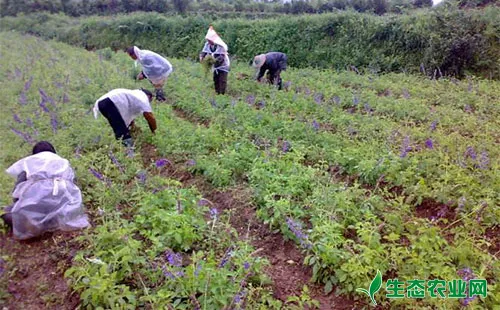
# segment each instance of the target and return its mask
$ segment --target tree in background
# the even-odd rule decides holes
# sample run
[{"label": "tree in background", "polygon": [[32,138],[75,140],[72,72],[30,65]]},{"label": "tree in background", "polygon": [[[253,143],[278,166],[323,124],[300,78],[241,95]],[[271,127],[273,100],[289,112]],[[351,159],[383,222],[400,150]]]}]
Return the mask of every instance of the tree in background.
[{"label": "tree in background", "polygon": [[173,4],[176,11],[181,14],[185,14],[186,13],[189,6],[189,0],[173,0]]},{"label": "tree in background", "polygon": [[419,8],[428,7],[432,7],[433,3],[433,0],[415,0],[413,4],[415,7]]}]

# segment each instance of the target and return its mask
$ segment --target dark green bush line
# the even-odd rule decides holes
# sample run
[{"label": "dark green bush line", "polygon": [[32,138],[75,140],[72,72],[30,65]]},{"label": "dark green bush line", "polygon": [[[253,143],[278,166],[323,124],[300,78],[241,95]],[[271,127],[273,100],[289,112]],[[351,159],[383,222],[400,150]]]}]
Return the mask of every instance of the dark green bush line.
[{"label": "dark green bush line", "polygon": [[[442,7],[436,9],[419,11],[414,14],[382,17],[354,12],[294,17],[287,16],[256,21],[241,19],[218,20],[212,23],[228,45],[230,54],[236,59],[248,62],[254,55],[271,50],[278,50],[289,54],[289,65],[296,67],[317,67],[341,69],[351,66],[379,72],[402,71],[414,72],[423,71],[430,76],[475,74],[490,78],[500,78],[499,58],[500,8],[490,7],[483,10],[462,10]],[[39,35],[45,38],[53,38],[90,49],[110,47],[118,50],[132,44],[162,53],[169,57],[196,57],[203,43],[204,35],[211,21],[203,17],[168,17],[155,13],[138,13],[111,17],[93,17],[76,20],[60,15],[39,14],[15,18],[9,17],[0,20],[0,27]]]}]

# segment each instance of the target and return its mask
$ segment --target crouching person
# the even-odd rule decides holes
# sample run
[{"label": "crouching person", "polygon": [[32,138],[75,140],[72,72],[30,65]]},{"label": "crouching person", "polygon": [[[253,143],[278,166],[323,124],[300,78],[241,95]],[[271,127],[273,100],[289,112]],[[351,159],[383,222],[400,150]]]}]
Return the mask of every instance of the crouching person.
[{"label": "crouching person", "polygon": [[80,190],[74,183],[74,173],[68,161],[56,154],[54,147],[48,142],[44,141],[37,143],[34,147],[31,155],[18,161],[8,168],[6,172],[17,179],[12,195],[14,203],[4,209],[5,213],[2,217],[6,224],[12,228],[14,237],[21,240],[32,238],[40,235],[46,232],[59,230],[68,231],[77,230],[90,226],[82,206],[82,199]]},{"label": "crouching person", "polygon": [[267,80],[269,84],[277,85],[279,90],[281,90],[283,86],[281,76],[281,72],[286,70],[287,66],[287,55],[283,53],[279,52],[271,52],[255,56],[252,65],[255,68],[259,70],[257,76],[257,81],[261,82],[262,78],[267,70]]},{"label": "crouching person", "polygon": [[93,109],[96,120],[99,112],[107,119],[114,132],[116,140],[121,140],[126,147],[132,147],[133,143],[130,131],[134,124],[134,119],[141,114],[145,117],[152,133],[154,134],[157,127],[155,118],[152,112],[151,103],[153,96],[150,91],[143,89],[132,90],[126,89],[115,89],[98,98]]}]

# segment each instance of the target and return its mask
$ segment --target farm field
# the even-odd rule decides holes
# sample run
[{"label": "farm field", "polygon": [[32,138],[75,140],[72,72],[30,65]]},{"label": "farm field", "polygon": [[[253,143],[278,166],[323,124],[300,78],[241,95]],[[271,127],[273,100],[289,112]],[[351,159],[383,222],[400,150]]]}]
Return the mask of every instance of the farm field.
[{"label": "farm field", "polygon": [[[457,309],[465,305],[477,309],[492,309],[500,305],[500,245],[499,206],[500,82],[472,78],[432,80],[415,75],[344,72],[289,68],[283,75],[286,90],[280,91],[252,80],[253,71],[243,63],[235,63],[229,76],[227,96],[214,96],[211,75],[206,76],[200,64],[188,60],[172,59],[174,70],[164,89],[168,102],[152,104],[159,128],[153,136],[143,120],[138,120],[135,151],[127,151],[115,139],[103,116],[95,120],[91,112],[95,100],[112,88],[152,88],[147,82],[133,81],[137,69],[127,55],[106,49],[93,52],[29,36],[0,32],[1,120],[1,164],[3,169],[29,153],[33,141],[49,140],[72,165],[93,227],[83,232],[52,234],[30,242],[15,242],[2,225],[0,302],[7,307],[72,309],[80,303],[82,308],[147,309],[347,309],[372,308],[366,295],[356,292],[356,288],[367,288],[379,269],[384,280],[441,279],[487,279],[488,297],[462,298],[387,298],[381,290],[375,297],[379,309]],[[0,174],[2,206],[9,204],[13,180],[4,173]]]}]

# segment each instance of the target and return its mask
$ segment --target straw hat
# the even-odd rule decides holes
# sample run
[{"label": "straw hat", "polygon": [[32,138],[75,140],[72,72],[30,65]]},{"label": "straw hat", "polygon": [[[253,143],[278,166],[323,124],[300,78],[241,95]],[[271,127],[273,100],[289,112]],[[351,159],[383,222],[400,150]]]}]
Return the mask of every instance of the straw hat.
[{"label": "straw hat", "polygon": [[252,65],[254,68],[258,68],[262,67],[262,66],[266,61],[266,56],[265,54],[261,54],[256,56],[255,55]]}]

